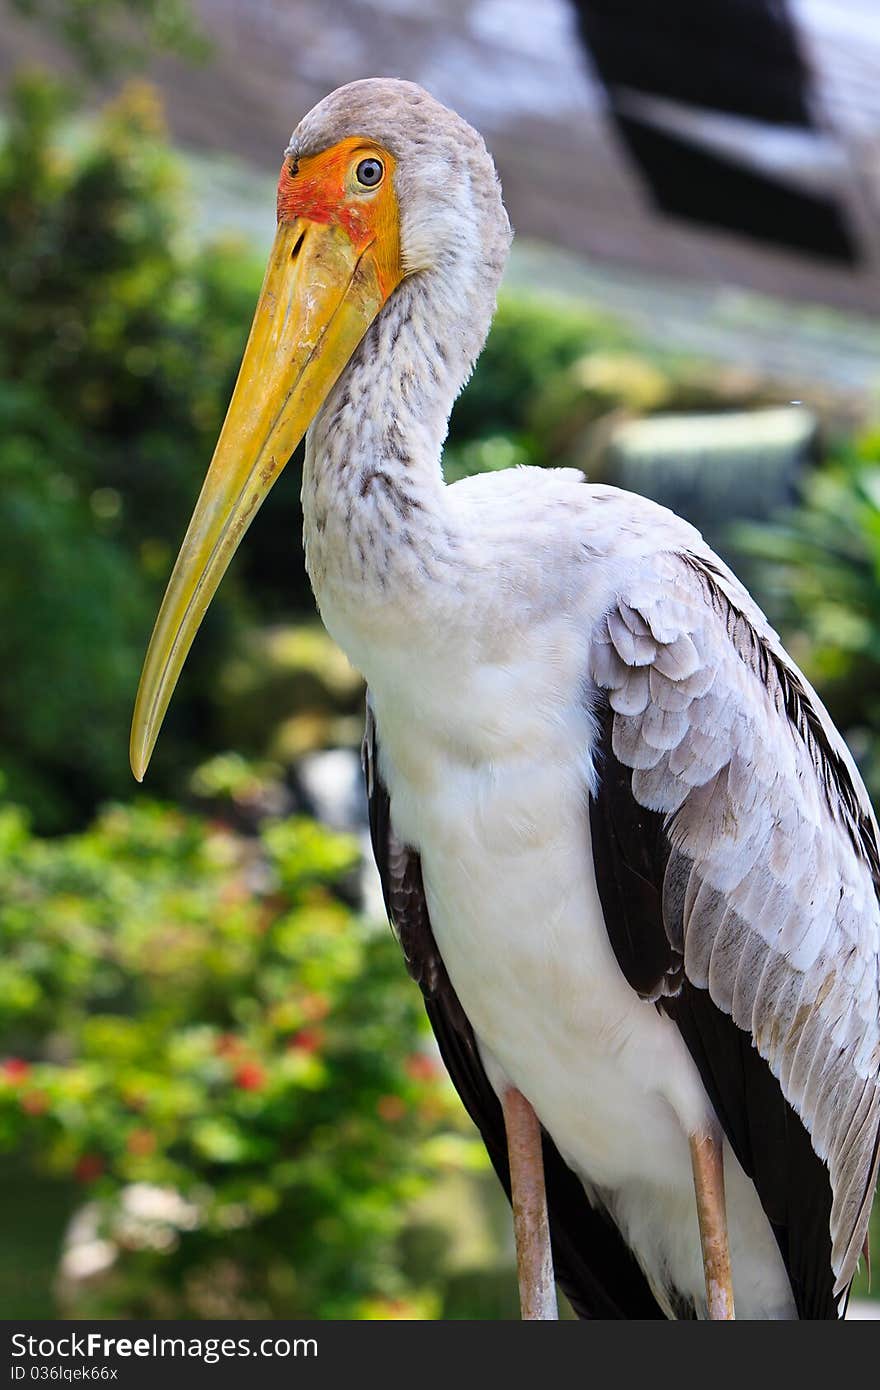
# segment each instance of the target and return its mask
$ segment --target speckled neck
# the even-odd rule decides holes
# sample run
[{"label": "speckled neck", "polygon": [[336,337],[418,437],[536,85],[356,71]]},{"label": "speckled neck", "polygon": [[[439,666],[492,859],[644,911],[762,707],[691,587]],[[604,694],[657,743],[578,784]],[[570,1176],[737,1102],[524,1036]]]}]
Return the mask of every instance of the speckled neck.
[{"label": "speckled neck", "polygon": [[403,283],[368,332],[308,433],[302,495],[306,564],[322,616],[332,633],[340,618],[359,622],[402,620],[421,600],[425,587],[453,580],[456,538],[450,526],[440,459],[450,410],[484,338],[492,312],[489,305],[481,331],[475,324],[467,340],[442,333],[446,313],[428,275]]}]

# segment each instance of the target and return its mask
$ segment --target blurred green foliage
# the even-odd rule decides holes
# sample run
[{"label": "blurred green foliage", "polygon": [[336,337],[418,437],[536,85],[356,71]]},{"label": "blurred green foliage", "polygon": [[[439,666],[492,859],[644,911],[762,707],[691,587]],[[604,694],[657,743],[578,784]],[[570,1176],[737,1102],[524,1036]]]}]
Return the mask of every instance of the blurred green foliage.
[{"label": "blurred green foliage", "polygon": [[457,402],[451,419],[450,438],[453,444],[500,435],[524,435],[531,451],[541,451],[544,442],[530,432],[530,423],[536,402],[550,383],[556,380],[570,367],[596,348],[608,349],[629,342],[628,334],[619,324],[584,306],[526,296],[502,298],[491,331],[468,387]]},{"label": "blurred green foliage", "polygon": [[[87,813],[100,798],[127,791],[126,730],[143,651],[168,568],[216,435],[242,346],[258,269],[239,248],[193,250],[180,238],[179,181],[152,91],[135,86],[109,108],[89,142],[70,156],[59,152],[56,133],[65,111],[64,93],[44,78],[18,84],[0,157],[0,372],[4,429],[0,442],[0,529],[0,757],[15,796],[27,802],[44,828],[60,828]],[[218,660],[234,637],[237,589],[232,579],[213,607],[157,762],[155,786],[169,788],[175,764],[193,762],[194,741],[207,732]]]},{"label": "blurred green foliage", "polygon": [[880,804],[880,432],[870,430],[860,438],[839,444],[831,461],[806,475],[800,504],[775,521],[737,528],[737,543],[758,562],[763,598],[775,622],[783,631],[791,651],[823,697],[858,758],[876,804]]},{"label": "blurred green foliage", "polygon": [[54,841],[35,839],[21,814],[8,806],[0,815],[0,1028],[7,1056],[0,1066],[0,1152],[27,1155],[36,1170],[81,1183],[93,1201],[91,1238],[107,1242],[117,1259],[101,1281],[73,1285],[74,1252],[63,1294],[78,1315],[203,1316],[360,1316],[392,1299],[424,1312],[437,1305],[437,1286],[413,1287],[401,1272],[394,1248],[410,1203],[428,1175],[459,1164],[469,1142],[453,1133],[451,1100],[433,1060],[422,1051],[424,1028],[418,992],[404,984],[398,949],[386,929],[366,928],[338,894],[358,859],[356,845],[303,820],[267,821],[256,838],[153,803],[108,808],[84,833]]}]

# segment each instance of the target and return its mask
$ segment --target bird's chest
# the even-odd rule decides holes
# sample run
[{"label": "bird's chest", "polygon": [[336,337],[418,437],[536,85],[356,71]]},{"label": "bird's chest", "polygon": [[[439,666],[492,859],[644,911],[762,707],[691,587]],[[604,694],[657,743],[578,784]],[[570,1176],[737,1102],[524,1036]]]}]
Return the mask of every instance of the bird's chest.
[{"label": "bird's chest", "polygon": [[473,868],[548,850],[560,826],[560,796],[583,821],[591,778],[594,723],[583,678],[587,658],[583,639],[571,623],[561,617],[525,638],[499,632],[497,639],[456,646],[419,644],[417,651],[404,645],[385,653],[375,676],[367,672],[380,736],[383,775],[391,794],[393,819],[397,835],[424,854],[459,856]]},{"label": "bird's chest", "polygon": [[451,979],[478,1038],[493,1083],[505,1076],[527,1094],[562,1151],[599,1184],[638,1168],[636,1136],[645,1120],[645,1107],[658,1109],[658,1125],[670,1131],[676,1166],[680,1161],[680,1130],[661,1093],[677,1082],[680,1045],[665,1019],[635,995],[619,971],[606,930],[592,865],[588,803],[595,729],[580,677],[580,653],[548,638],[540,654],[533,642],[528,660],[481,671],[459,665],[443,719],[436,705],[428,718],[377,702],[376,713],[396,835],[419,850],[433,931]]}]

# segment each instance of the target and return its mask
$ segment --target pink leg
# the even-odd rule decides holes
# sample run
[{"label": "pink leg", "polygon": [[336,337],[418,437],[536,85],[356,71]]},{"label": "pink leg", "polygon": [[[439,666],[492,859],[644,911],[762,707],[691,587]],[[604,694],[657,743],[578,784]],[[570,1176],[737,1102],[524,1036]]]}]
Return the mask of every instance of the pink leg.
[{"label": "pink leg", "polygon": [[530,1104],[518,1090],[511,1088],[505,1092],[502,1102],[507,1140],[511,1180],[511,1189],[522,1319],[558,1319],[550,1239],[539,1122]]},{"label": "pink leg", "polygon": [[735,1318],[725,1202],[722,1141],[717,1135],[690,1135],[690,1147],[707,1294],[708,1316],[710,1320],[731,1320]]}]

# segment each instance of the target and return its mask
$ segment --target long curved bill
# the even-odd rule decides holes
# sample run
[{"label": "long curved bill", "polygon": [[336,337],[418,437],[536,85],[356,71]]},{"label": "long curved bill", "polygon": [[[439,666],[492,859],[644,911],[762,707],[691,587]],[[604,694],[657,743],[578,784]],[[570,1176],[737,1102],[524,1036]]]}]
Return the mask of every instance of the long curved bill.
[{"label": "long curved bill", "polygon": [[234,392],[216,449],[165,594],[146,656],[135,704],[130,743],[131,767],[138,781],[142,780],[172,694],[199,624],[248,526],[386,298],[377,261],[370,247],[359,251],[341,226],[298,219],[279,225]]}]

